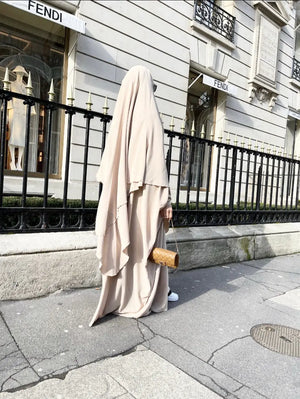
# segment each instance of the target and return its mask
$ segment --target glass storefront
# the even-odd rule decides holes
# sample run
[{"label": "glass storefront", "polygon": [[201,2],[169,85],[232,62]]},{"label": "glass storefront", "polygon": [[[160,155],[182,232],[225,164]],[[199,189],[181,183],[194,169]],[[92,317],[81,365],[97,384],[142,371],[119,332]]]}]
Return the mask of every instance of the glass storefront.
[{"label": "glass storefront", "polygon": [[[217,98],[217,90],[202,83],[202,78],[199,79],[199,73],[190,72],[189,82],[190,88],[188,91],[186,118],[186,132],[193,136],[209,139],[213,139],[214,135],[215,117],[215,106]],[[194,144],[188,140],[186,140],[183,150],[183,154],[181,174],[181,186],[186,187],[188,184],[188,180],[190,177],[191,188],[196,188],[197,182],[199,180],[202,187],[205,184],[207,176],[207,155],[204,146]],[[191,176],[188,172],[190,162],[191,164]],[[201,176],[197,175],[201,172]]]},{"label": "glass storefront", "polygon": [[[17,9],[6,4],[0,3],[0,78],[1,84],[7,67],[9,71],[9,78],[11,82],[11,90],[25,94],[29,70],[31,74],[33,91],[33,96],[47,100],[51,81],[53,79],[55,94],[55,101],[62,102],[63,82],[65,55],[66,29],[62,26]],[[5,166],[6,170],[22,171],[23,165],[23,157],[25,138],[25,107],[22,100],[13,99],[8,106],[8,119],[6,141],[6,151]],[[29,172],[44,173],[44,156],[47,120],[47,113],[42,105],[36,104],[32,109],[29,145]],[[52,128],[50,159],[50,173],[58,176],[60,165],[61,119],[59,113],[55,113]]]}]

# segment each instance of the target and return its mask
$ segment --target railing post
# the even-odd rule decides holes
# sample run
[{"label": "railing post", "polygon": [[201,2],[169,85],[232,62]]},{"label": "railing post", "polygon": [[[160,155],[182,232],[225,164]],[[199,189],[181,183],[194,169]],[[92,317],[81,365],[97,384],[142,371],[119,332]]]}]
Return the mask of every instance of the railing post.
[{"label": "railing post", "polygon": [[45,170],[44,171],[44,189],[43,206],[44,210],[43,215],[43,221],[42,228],[46,230],[48,221],[47,220],[45,211],[47,207],[48,203],[48,192],[50,165],[50,152],[51,144],[52,126],[53,112],[55,108],[53,105],[49,105],[45,108],[47,108],[48,114],[48,119],[47,130],[45,150],[44,165]]},{"label": "railing post", "polygon": [[89,139],[90,129],[90,122],[93,117],[93,115],[89,112],[83,116],[86,118],[86,130],[85,139],[84,158],[83,167],[82,188],[81,203],[82,213],[81,218],[80,225],[81,229],[84,225],[83,209],[85,207],[86,191],[87,171],[88,159]]},{"label": "railing post", "polygon": [[260,208],[260,200],[261,190],[262,172],[262,165],[260,165],[258,171],[257,187],[256,196],[256,210],[259,210]]},{"label": "railing post", "polygon": [[205,203],[205,210],[209,209],[208,208],[208,203],[210,187],[210,177],[211,169],[212,151],[212,146],[210,142],[208,145],[208,164],[206,184],[206,188]]},{"label": "railing post", "polygon": [[223,211],[225,209],[226,197],[227,180],[228,168],[229,151],[229,147],[227,146],[226,146],[226,154],[225,167],[224,176],[223,193],[222,207]]},{"label": "railing post", "polygon": [[170,127],[170,130],[164,130],[166,131],[169,138],[169,144],[166,159],[166,164],[168,176],[169,179],[170,175],[171,163],[172,155],[173,137],[175,137],[174,133],[174,118],[172,117],[169,127]]},{"label": "railing post", "polygon": [[236,173],[237,155],[237,148],[235,147],[233,147],[232,161],[231,172],[231,184],[230,189],[229,206],[230,210],[233,210],[234,204],[235,187]]},{"label": "railing post", "polygon": [[5,159],[5,141],[6,137],[7,121],[7,105],[8,101],[12,98],[7,94],[3,94],[1,97],[3,105],[2,108],[2,112],[1,110],[3,117],[1,126],[0,153],[0,207],[2,207],[3,203],[3,195],[4,177],[4,173],[5,165],[4,167]]},{"label": "railing post", "polygon": [[300,178],[300,162],[296,163],[298,164],[298,168],[297,181],[296,187],[295,202],[295,207],[296,211],[298,209],[299,197]]},{"label": "railing post", "polygon": [[[72,121],[73,116],[75,112],[72,107],[69,107],[65,112],[68,116],[68,122],[67,135],[66,148],[65,163],[64,180],[63,201],[63,206],[64,210],[67,208],[67,202],[68,190],[69,178],[70,156],[71,143]],[[64,211],[63,215],[62,222],[62,228],[66,228],[66,214]]]},{"label": "railing post", "polygon": [[192,181],[192,166],[194,159],[194,137],[190,137],[189,140],[190,149],[189,154],[188,175],[188,179],[187,180],[188,184],[187,188],[186,205],[186,209],[188,210],[190,206],[190,192]]},{"label": "railing post", "polygon": [[200,190],[202,182],[202,172],[204,160],[202,159],[204,158],[203,156],[205,152],[205,143],[201,142],[199,142],[198,141],[197,146],[200,147],[199,154],[199,162],[197,174],[197,183],[196,206],[196,210],[200,209],[199,208]]},{"label": "railing post", "polygon": [[218,145],[218,150],[217,161],[216,172],[215,185],[214,202],[214,210],[216,210],[217,206],[217,199],[218,191],[219,179],[220,167],[221,153],[221,149],[222,149],[221,145]]},{"label": "railing post", "polygon": [[22,196],[21,205],[23,209],[22,211],[21,218],[20,230],[24,230],[26,227],[26,225],[24,217],[24,209],[26,206],[27,189],[28,177],[28,173],[29,151],[29,146],[30,126],[31,112],[31,108],[34,104],[34,101],[29,98],[23,102],[25,103],[23,104],[27,105],[26,116],[26,120],[25,141],[24,158],[23,175]]},{"label": "railing post", "polygon": [[242,184],[243,166],[243,162],[244,150],[240,151],[240,168],[239,175],[238,192],[237,207],[238,211],[240,208],[241,192]]},{"label": "railing post", "polygon": [[[100,120],[102,123],[102,137],[101,154],[101,161],[102,159],[103,153],[105,149],[106,143],[107,127],[107,123],[108,123],[110,119],[108,116],[104,115],[103,116]],[[100,181],[99,186],[98,200],[99,199],[100,199],[102,191],[102,184]]]},{"label": "railing post", "polygon": [[257,150],[257,146],[256,145],[256,149],[254,153],[254,157],[253,174],[252,189],[251,204],[251,208],[253,211],[254,202],[254,198],[256,177],[256,173],[257,159],[257,155],[258,155],[256,151]]},{"label": "railing post", "polygon": [[183,141],[185,138],[181,136],[180,138],[179,136],[180,142],[180,149],[178,166],[177,179],[176,198],[176,209],[180,208],[179,207],[180,189],[181,172],[182,164],[183,143]]}]

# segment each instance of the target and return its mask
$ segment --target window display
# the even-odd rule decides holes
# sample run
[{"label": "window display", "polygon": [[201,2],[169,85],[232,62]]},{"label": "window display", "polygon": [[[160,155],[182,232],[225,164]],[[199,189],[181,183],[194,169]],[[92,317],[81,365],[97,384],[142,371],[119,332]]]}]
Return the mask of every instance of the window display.
[{"label": "window display", "polygon": [[[190,88],[188,92],[186,118],[186,132],[192,136],[194,136],[209,139],[214,139],[215,111],[215,107],[217,95],[217,91],[211,87],[202,83],[202,79],[198,78],[199,74],[192,72],[190,74]],[[187,140],[184,145],[183,152],[181,176],[181,186],[185,187],[189,185],[189,178],[190,180],[190,186],[192,189],[197,187],[197,181],[200,181],[201,186],[204,185],[207,178],[207,154],[203,145],[194,145],[191,141]],[[189,173],[190,163],[191,165],[191,175]],[[201,172],[201,176],[197,175]]]},{"label": "window display", "polygon": [[[0,79],[2,80],[7,67],[11,84],[11,91],[26,94],[25,86],[26,86],[28,73],[31,72],[33,91],[33,96],[39,98],[47,100],[51,79],[53,79],[55,91],[55,101],[62,102],[63,75],[66,34],[65,28],[52,22],[46,21],[18,10],[11,11],[11,7],[0,3]],[[6,170],[21,171],[23,167],[23,155],[25,140],[25,127],[26,107],[20,99],[12,99],[8,105],[8,118],[5,166]],[[29,147],[29,161],[28,172],[44,172],[43,158],[46,134],[45,127],[47,123],[47,113],[42,105],[37,103],[32,107],[30,128]],[[59,159],[61,135],[61,119],[59,113],[55,113],[53,120],[50,156],[50,174],[55,175],[59,174]],[[17,16],[21,18],[16,21]]]}]

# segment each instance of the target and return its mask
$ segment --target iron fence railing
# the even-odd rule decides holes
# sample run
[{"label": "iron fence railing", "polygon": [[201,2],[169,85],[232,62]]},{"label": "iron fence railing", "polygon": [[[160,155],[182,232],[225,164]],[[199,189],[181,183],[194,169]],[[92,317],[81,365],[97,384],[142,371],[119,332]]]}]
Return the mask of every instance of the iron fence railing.
[{"label": "iron fence railing", "polygon": [[298,81],[300,81],[300,61],[298,61],[294,56],[293,60],[292,77],[294,79]]},{"label": "iron fence railing", "polygon": [[[243,142],[240,146],[230,144],[230,140],[226,138],[225,143],[168,131],[170,139],[167,157],[169,168],[169,176],[173,166],[177,167],[177,180],[176,197],[174,207],[174,225],[179,226],[191,226],[214,225],[271,223],[300,221],[299,197],[300,175],[300,161],[282,152],[277,153],[269,147],[258,151],[258,146],[249,144],[246,148]],[[179,157],[170,162],[174,138],[179,139]],[[187,166],[184,180],[183,165],[184,159]],[[195,166],[194,165],[196,158],[201,161]],[[189,148],[188,155],[186,150],[187,146]]]},{"label": "iron fence railing", "polygon": [[[23,95],[0,89],[1,110],[0,189],[0,233],[46,231],[72,231],[94,229],[95,218],[98,200],[101,194],[101,187],[97,189],[93,201],[86,199],[87,189],[87,180],[90,164],[89,155],[96,149],[90,144],[91,121],[97,122],[93,130],[98,146],[97,164],[99,163],[105,144],[107,126],[112,117],[106,114]],[[300,173],[300,161],[289,154],[279,153],[270,147],[258,150],[258,146],[231,144],[229,139],[216,141],[166,129],[166,160],[173,200],[175,226],[191,226],[291,222],[300,222],[299,199]],[[8,103],[13,97],[22,99],[26,108],[25,144],[23,170],[14,172],[13,176],[6,166],[6,151],[7,113]],[[45,154],[42,173],[37,176],[42,185],[38,196],[32,197],[33,193],[26,188],[37,177],[28,172],[28,153],[30,130],[31,108],[36,104],[43,106],[47,115],[46,131]],[[49,193],[49,182],[54,183],[49,168],[50,151],[52,136],[52,120],[59,111],[65,115],[64,161],[61,176],[55,179],[62,185],[61,198],[52,198]],[[68,190],[74,176],[70,178],[70,168],[74,136],[79,127],[81,155],[76,161],[80,166],[80,175],[75,175],[82,188],[76,198],[69,199]],[[21,185],[13,197],[6,187],[6,180],[13,178]],[[93,174],[89,179],[89,184],[97,185]]]},{"label": "iron fence railing", "polygon": [[[95,118],[99,121],[98,130],[102,135],[102,150],[105,146],[106,133],[107,125],[113,117],[102,113],[69,105],[66,105],[0,89],[1,111],[0,184],[0,233],[7,232],[57,231],[66,230],[82,230],[94,228],[96,205],[86,200],[87,185],[88,156],[91,149],[89,142],[91,120]],[[13,172],[13,176],[22,179],[22,188],[13,194],[18,197],[13,199],[9,192],[4,190],[5,178],[9,177],[11,172],[5,167],[5,161],[7,157],[6,135],[7,127],[8,103],[13,98],[23,99],[26,110],[26,123],[24,127],[25,141],[24,158],[22,171]],[[49,167],[53,117],[60,112],[64,112],[66,117],[64,156],[64,165],[61,178],[62,186],[62,193],[61,200],[49,198],[49,181],[51,177]],[[44,150],[43,171],[34,177],[28,170],[29,160],[29,149],[30,131],[32,114],[31,109],[37,104],[44,107],[47,118]],[[73,119],[78,115],[85,127],[81,127],[84,144],[83,156],[81,160],[82,174],[77,177],[81,182],[81,197],[76,201],[68,199],[71,145],[73,130],[78,122]],[[34,179],[35,177],[43,181],[43,187],[38,194],[40,201],[32,199],[32,194],[27,189],[29,178]],[[99,198],[101,193],[101,184],[99,190]],[[99,132],[99,141],[101,136]]]},{"label": "iron fence railing", "polygon": [[213,1],[209,0],[195,0],[195,7],[194,16],[195,20],[221,35],[232,42],[233,42],[234,38],[234,34],[235,18],[220,7],[216,5]]}]

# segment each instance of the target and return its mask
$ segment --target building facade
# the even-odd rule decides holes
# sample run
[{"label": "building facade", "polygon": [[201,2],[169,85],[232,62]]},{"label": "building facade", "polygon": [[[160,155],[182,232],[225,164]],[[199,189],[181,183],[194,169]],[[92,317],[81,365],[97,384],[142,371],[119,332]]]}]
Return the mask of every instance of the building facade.
[{"label": "building facade", "polygon": [[[94,110],[101,112],[107,101],[109,114],[112,114],[122,79],[129,68],[138,64],[148,67],[157,86],[156,97],[164,127],[193,136],[203,137],[215,141],[223,141],[240,146],[248,146],[293,158],[300,157],[300,67],[299,6],[297,1],[170,0],[136,1],[37,1],[29,0],[10,1],[1,0],[0,5],[0,80],[3,81],[7,68],[12,91],[24,92],[30,71],[34,97],[47,99],[52,81],[56,102],[65,103],[74,98],[76,107],[86,107],[90,92]],[[25,118],[14,99],[8,107],[8,122],[6,139],[4,189],[5,194],[20,192],[22,181],[22,142],[18,128]],[[32,109],[30,132],[28,194],[42,194],[47,117],[43,107],[36,105]],[[62,112],[56,114],[53,123],[50,157],[49,194],[61,198],[63,187],[63,169],[66,156],[66,116]],[[69,197],[76,198],[80,195],[84,144],[84,120],[76,117],[73,122],[70,154]],[[87,199],[96,199],[99,193],[95,177],[101,157],[100,121],[92,120],[87,175]],[[206,167],[208,154],[196,150],[193,155],[191,186],[196,186],[199,172],[204,182],[212,171]],[[187,169],[191,149],[187,141],[183,149],[179,183],[183,188],[188,184]],[[176,163],[171,171],[170,182],[174,192],[178,179]],[[174,138],[173,158],[178,160],[180,145],[179,140]],[[212,162],[213,169],[217,162],[216,155]],[[211,176],[211,188],[214,182]]]}]

